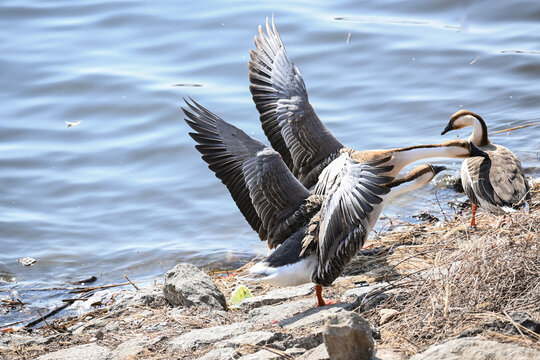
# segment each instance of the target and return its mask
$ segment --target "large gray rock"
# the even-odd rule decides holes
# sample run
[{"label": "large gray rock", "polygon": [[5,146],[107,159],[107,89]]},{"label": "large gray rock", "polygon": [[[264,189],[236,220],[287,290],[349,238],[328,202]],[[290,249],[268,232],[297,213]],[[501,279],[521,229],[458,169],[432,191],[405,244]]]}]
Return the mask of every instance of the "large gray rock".
[{"label": "large gray rock", "polygon": [[76,346],[66,349],[61,350],[44,355],[37,358],[37,360],[71,360],[75,359],[96,360],[107,360],[111,351],[107,348],[99,346],[94,343],[88,344]]},{"label": "large gray rock", "polygon": [[240,309],[251,309],[262,306],[275,304],[286,300],[293,299],[304,296],[314,293],[314,284],[311,283],[298,286],[292,287],[279,288],[275,290],[271,291],[266,294],[245,299],[240,303]]},{"label": "large gray rock", "polygon": [[165,274],[165,283],[163,289],[164,296],[173,306],[198,306],[222,309],[226,309],[226,301],[224,295],[217,287],[209,276],[191,264],[179,264]]},{"label": "large gray rock", "polygon": [[372,335],[372,331],[368,322],[359,315],[353,312],[341,312],[328,316],[323,333],[323,338],[329,357],[334,360],[368,360],[372,357],[374,350],[374,341]]},{"label": "large gray rock", "polygon": [[480,338],[463,338],[461,339],[456,339],[440,344],[434,345],[428,348],[424,353],[413,356],[410,360],[460,360],[464,359],[471,360],[504,360],[515,359],[540,360],[540,352],[536,350],[509,343],[499,343],[494,341],[484,340]]},{"label": "large gray rock", "polygon": [[197,329],[173,338],[169,343],[171,351],[195,349],[199,347],[215,343],[247,332],[253,330],[253,324],[246,322],[239,323],[235,323],[230,325],[225,325],[201,329]]}]

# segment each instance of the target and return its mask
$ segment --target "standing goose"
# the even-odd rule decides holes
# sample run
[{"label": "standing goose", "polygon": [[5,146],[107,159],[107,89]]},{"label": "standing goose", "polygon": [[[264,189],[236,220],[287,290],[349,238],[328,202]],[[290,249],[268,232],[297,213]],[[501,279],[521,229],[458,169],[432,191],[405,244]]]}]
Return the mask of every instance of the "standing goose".
[{"label": "standing goose", "polygon": [[273,148],[282,155],[283,160],[294,175],[308,190],[314,186],[324,168],[346,151],[352,160],[360,162],[387,160],[386,165],[393,165],[392,170],[385,174],[394,177],[408,164],[420,159],[435,157],[458,157],[465,156],[459,146],[469,147],[467,143],[448,142],[443,144],[415,146],[400,149],[359,151],[345,146],[334,137],[320,120],[309,102],[305,85],[299,70],[288,57],[284,46],[273,20],[271,25],[267,18],[266,25],[266,35],[260,25],[255,40],[257,51],[251,50],[251,60],[249,64],[250,91],[259,113],[262,127]]},{"label": "standing goose", "polygon": [[473,126],[473,132],[469,138],[472,143],[488,155],[484,158],[468,158],[463,161],[461,169],[461,177],[464,190],[471,202],[472,210],[471,226],[476,226],[475,216],[478,206],[490,212],[498,215],[508,213],[525,206],[531,197],[528,184],[525,178],[520,161],[513,152],[503,146],[494,144],[489,141],[487,127],[481,116],[466,110],[461,110],[452,115],[448,124],[441,134],[443,135],[450,131],[469,126]]},{"label": "standing goose", "polygon": [[[387,159],[365,163],[358,163],[345,151],[327,167],[321,175],[321,181],[316,184],[313,194],[297,180],[287,167],[279,153],[247,135],[241,130],[226,122],[197,103],[187,103],[188,108],[183,108],[187,123],[195,132],[189,134],[198,143],[196,147],[213,172],[226,186],[247,221],[263,240],[267,240],[271,248],[278,247],[271,255],[242,275],[247,279],[258,279],[282,286],[290,286],[314,281],[319,307],[327,304],[322,297],[322,286],[328,286],[340,275],[344,267],[359,250],[376,222],[391,189],[397,194],[424,185],[442,168],[429,166],[418,168],[403,179],[394,181],[393,177],[382,175],[389,172],[393,166],[385,164]],[[467,150],[469,154],[475,148],[471,145]]]}]

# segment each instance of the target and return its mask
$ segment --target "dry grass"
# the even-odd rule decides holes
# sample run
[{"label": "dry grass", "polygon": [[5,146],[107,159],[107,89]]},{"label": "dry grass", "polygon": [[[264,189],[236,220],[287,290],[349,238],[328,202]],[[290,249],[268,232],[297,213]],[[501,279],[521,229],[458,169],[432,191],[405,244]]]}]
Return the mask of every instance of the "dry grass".
[{"label": "dry grass", "polygon": [[396,348],[411,355],[423,350],[430,345],[453,337],[479,335],[499,341],[520,343],[540,349],[540,336],[520,326],[508,315],[513,312],[524,313],[540,321],[540,184],[533,187],[533,204],[529,214],[512,214],[512,222],[503,224],[502,228],[494,228],[490,223],[495,217],[485,214],[480,216],[478,229],[468,227],[468,213],[441,225],[417,225],[411,231],[389,234],[374,241],[375,246],[383,248],[393,247],[392,255],[385,255],[386,267],[385,277],[396,287],[391,291],[392,296],[376,309],[362,314],[368,318],[373,325],[378,324],[380,308],[391,308],[400,312],[397,316],[380,327],[383,346]]}]

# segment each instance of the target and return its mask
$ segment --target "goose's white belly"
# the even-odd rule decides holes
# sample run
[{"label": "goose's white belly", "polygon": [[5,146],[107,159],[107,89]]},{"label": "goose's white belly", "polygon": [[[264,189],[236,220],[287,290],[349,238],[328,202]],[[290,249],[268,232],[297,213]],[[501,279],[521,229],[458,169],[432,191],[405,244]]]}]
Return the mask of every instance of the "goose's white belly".
[{"label": "goose's white belly", "polygon": [[317,266],[318,261],[316,255],[312,255],[307,257],[306,257],[295,263],[279,267],[270,267],[268,263],[264,261],[258,263],[249,269],[249,274],[245,276],[241,277],[241,279],[251,281],[262,281],[270,284],[274,286],[286,287],[287,286],[295,286],[311,282],[311,277]]}]

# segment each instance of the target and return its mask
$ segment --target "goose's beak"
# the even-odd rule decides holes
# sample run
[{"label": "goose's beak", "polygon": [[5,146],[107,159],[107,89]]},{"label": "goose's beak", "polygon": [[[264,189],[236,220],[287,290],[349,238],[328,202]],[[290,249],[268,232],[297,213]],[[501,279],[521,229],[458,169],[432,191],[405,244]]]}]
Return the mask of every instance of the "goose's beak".
[{"label": "goose's beak", "polygon": [[475,157],[478,156],[486,158],[489,157],[487,153],[479,149],[471,142],[470,143],[471,150],[470,155],[471,157]]},{"label": "goose's beak", "polygon": [[442,171],[448,169],[444,166],[438,166],[432,165],[433,171],[434,169],[435,174],[437,174]]},{"label": "goose's beak", "polygon": [[453,127],[451,122],[449,122],[445,128],[441,133],[441,135],[443,135],[452,130],[453,130]]}]

